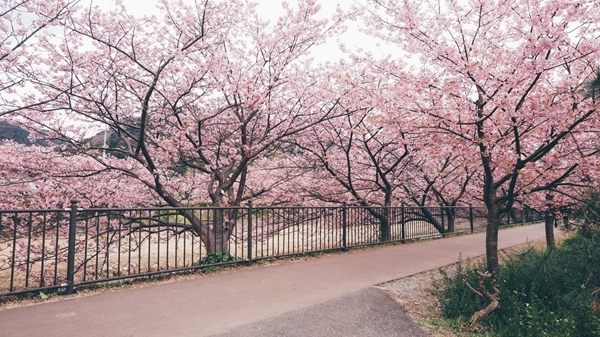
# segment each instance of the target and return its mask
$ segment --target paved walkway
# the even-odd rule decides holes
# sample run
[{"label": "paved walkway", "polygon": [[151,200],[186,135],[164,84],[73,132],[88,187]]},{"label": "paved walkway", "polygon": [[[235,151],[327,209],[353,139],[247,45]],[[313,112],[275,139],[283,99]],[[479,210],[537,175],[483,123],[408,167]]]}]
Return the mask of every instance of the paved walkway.
[{"label": "paved walkway", "polygon": [[[400,336],[426,336],[403,313],[402,309],[381,291],[372,287],[378,284],[454,263],[460,254],[465,258],[482,255],[485,251],[484,233],[472,235],[335,254],[316,259],[300,260],[279,265],[266,266],[190,280],[63,300],[62,301],[0,311],[0,336],[59,336],[63,337],[98,336],[182,336]],[[544,237],[544,225],[539,224],[500,230],[499,245],[501,249]]]}]

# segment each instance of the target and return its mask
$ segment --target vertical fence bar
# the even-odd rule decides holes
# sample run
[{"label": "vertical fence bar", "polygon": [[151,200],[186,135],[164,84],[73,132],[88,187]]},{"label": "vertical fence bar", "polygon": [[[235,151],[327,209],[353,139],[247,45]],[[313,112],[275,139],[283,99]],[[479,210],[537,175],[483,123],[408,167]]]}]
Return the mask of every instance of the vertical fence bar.
[{"label": "vertical fence bar", "polygon": [[520,211],[521,215],[520,220],[521,218],[521,223],[522,223],[526,222],[524,218],[523,207]]},{"label": "vertical fence bar", "polygon": [[28,236],[27,247],[28,245],[27,252],[26,267],[25,284],[25,288],[29,288],[29,283],[31,267],[31,240],[32,242],[33,221],[32,212],[29,212],[27,229],[28,227]]},{"label": "vertical fence bar", "polygon": [[219,227],[220,237],[221,235],[220,241],[221,243],[220,248],[221,254],[220,262],[223,262],[225,252],[230,253],[229,249],[226,250],[225,247],[226,243],[228,246],[229,242],[225,243],[225,229],[224,227],[226,223],[226,218],[227,218],[231,217],[229,215],[231,214],[229,210],[221,209],[221,219]]},{"label": "vertical fence bar", "polygon": [[96,225],[95,240],[95,279],[97,280],[99,277],[99,267],[100,241],[100,214],[96,212],[94,212],[95,221]]},{"label": "vertical fence bar", "polygon": [[12,222],[14,226],[12,242],[12,251],[11,253],[12,259],[10,260],[14,262],[12,262],[10,279],[9,292],[13,292],[14,290],[15,268],[16,254],[17,246],[17,242],[18,226],[20,223],[20,221],[18,217],[18,213],[14,213]]},{"label": "vertical fence bar", "polygon": [[71,202],[69,224],[68,249],[67,272],[67,286],[66,293],[71,295],[74,291],[74,274],[75,252],[75,243],[77,208],[77,200],[73,199],[72,198]]},{"label": "vertical fence bar", "polygon": [[[299,209],[294,208],[291,213],[291,222],[288,228],[291,230],[291,243],[289,246],[288,250],[288,254],[291,253],[297,253],[296,246],[297,246],[296,239],[296,224],[301,222],[300,216]],[[288,230],[288,235],[290,235],[289,232]]]},{"label": "vertical fence bar", "polygon": [[[265,242],[263,234],[265,231],[265,216],[268,217],[269,213],[265,212],[262,208],[260,212],[259,211],[260,217],[260,232],[258,230],[258,226],[256,226],[256,237],[258,238],[259,232],[260,234],[260,257],[263,257],[265,253]],[[258,243],[256,246],[256,250],[254,256],[258,257]]]},{"label": "vertical fence bar", "polygon": [[347,247],[347,204],[345,203],[343,203],[342,212],[342,244],[344,249],[348,248]]},{"label": "vertical fence bar", "polygon": [[[215,255],[219,250],[219,242],[218,244],[219,238],[219,221],[223,221],[223,214],[222,209],[218,208],[214,208],[213,211],[213,217],[212,221],[213,223],[213,227],[211,231],[210,230],[211,236],[211,238],[213,242],[212,247],[212,251]],[[216,260],[219,257],[215,257]],[[208,250],[207,252],[207,257],[208,255]]]},{"label": "vertical fence bar", "polygon": [[122,256],[121,258],[122,246],[121,234],[122,232],[122,221],[123,221],[121,216],[118,217],[118,222],[117,249],[118,249],[117,254],[117,276],[120,277],[121,275],[121,268],[122,270],[121,262]]},{"label": "vertical fence bar", "polygon": [[[132,271],[132,264],[133,264],[131,259],[132,247],[132,238],[131,225],[129,225],[128,232],[128,239],[127,237],[128,243],[128,264],[127,269],[128,275],[131,275]],[[131,214],[131,210],[127,213],[129,214],[129,218],[132,218]],[[87,225],[86,227],[86,236],[87,234]]]},{"label": "vertical fence bar", "polygon": [[[175,221],[175,222],[173,230],[173,237],[175,241],[174,244],[175,245],[174,250],[174,268],[178,268],[179,258],[178,259],[179,241],[178,229],[179,227],[179,218],[177,214],[174,215]],[[170,218],[174,216],[172,216],[167,217]],[[170,219],[166,221],[170,221]]]},{"label": "vertical fence bar", "polygon": [[46,233],[47,217],[47,213],[43,212],[42,239],[42,244],[41,259],[40,280],[40,287],[44,287],[45,285],[45,276],[44,278],[45,271],[46,249]]},{"label": "vertical fence bar", "polygon": [[447,231],[446,227],[445,229],[444,212],[444,206],[442,205],[440,205],[440,212],[442,232],[442,237],[444,237]]},{"label": "vertical fence bar", "polygon": [[[195,237],[192,233],[191,236],[190,241],[191,239],[190,248],[190,266],[194,266],[195,260],[194,250],[195,244]],[[193,210],[189,210],[189,212],[193,214]],[[186,221],[185,219],[186,222],[187,224],[187,220]],[[187,219],[187,216],[186,218]]]},{"label": "vertical fence bar", "polygon": [[[206,232],[209,236],[203,236],[200,230],[198,234],[199,239],[198,244],[198,252],[199,250],[197,262],[200,264],[202,262],[203,256],[206,257],[210,248],[209,245],[210,242],[208,238],[210,236],[210,227],[209,225]],[[198,218],[202,221],[202,220],[206,221],[210,221],[210,209],[197,209],[198,214]],[[204,250],[204,255],[203,255],[203,248]]]},{"label": "vertical fence bar", "polygon": [[110,278],[110,250],[111,242],[112,226],[111,222],[112,212],[111,212],[106,215],[107,220],[106,229],[105,253],[103,253],[104,257],[104,261],[106,268],[106,278]]},{"label": "vertical fence bar", "polygon": [[271,244],[271,252],[269,255],[269,250],[267,246],[267,256],[271,257],[276,254],[275,253],[275,240],[272,235],[275,231],[274,230],[276,225],[278,221],[282,218],[280,209],[278,209],[273,212],[273,217],[272,215],[271,220],[267,225],[267,240],[269,240],[270,238]]},{"label": "vertical fence bar", "polygon": [[473,206],[471,205],[469,205],[469,209],[470,225],[470,232],[473,233],[474,231],[474,227],[473,210]]},{"label": "vertical fence bar", "polygon": [[402,243],[405,243],[405,206],[403,203],[401,206],[401,233]]},{"label": "vertical fence bar", "polygon": [[283,224],[279,224],[277,227],[279,232],[278,236],[282,238],[280,240],[283,245],[282,250],[283,254],[290,254],[290,226],[294,220],[294,210],[292,209],[286,208],[284,212],[289,219],[287,223],[283,220]]},{"label": "vertical fence bar", "polygon": [[253,258],[252,255],[252,251],[253,247],[252,242],[253,238],[252,237],[252,229],[253,221],[252,223],[253,213],[253,206],[252,201],[248,201],[248,214],[247,227],[248,225],[247,234],[247,251],[248,263],[252,263]]},{"label": "vertical fence bar", "polygon": [[[163,221],[162,218],[166,218],[165,225],[166,244],[165,251],[166,249],[165,255],[166,259],[165,260],[165,270],[169,270],[169,262],[170,250],[169,239],[170,241],[169,234],[171,225],[170,222],[169,218],[168,211],[165,211],[166,215],[162,215],[162,212],[159,213],[158,221],[159,223]],[[159,233],[159,246],[161,241],[160,234],[160,230]]]},{"label": "vertical fence bar", "polygon": [[84,259],[83,270],[82,281],[87,281],[88,260],[88,255],[89,227],[89,217],[86,213],[85,220],[85,228],[84,245],[85,249],[84,250]]}]

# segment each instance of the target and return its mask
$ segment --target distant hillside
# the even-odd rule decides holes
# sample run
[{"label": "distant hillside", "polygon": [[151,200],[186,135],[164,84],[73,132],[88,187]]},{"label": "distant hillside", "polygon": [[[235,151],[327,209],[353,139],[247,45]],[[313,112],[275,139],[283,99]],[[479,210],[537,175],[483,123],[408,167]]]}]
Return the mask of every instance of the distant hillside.
[{"label": "distant hillside", "polygon": [[[29,139],[30,132],[25,129],[16,122],[10,121],[4,119],[0,121],[0,143],[6,140],[12,140],[19,144],[30,146],[34,145],[46,147],[65,144],[59,140],[54,139],[46,140],[42,139],[38,139],[33,142]],[[44,132],[42,129],[42,135]]]},{"label": "distant hillside", "polygon": [[17,143],[29,146],[33,144],[28,137],[29,137],[30,132],[22,128],[21,126],[9,123],[7,120],[0,120],[0,142],[6,140],[13,140]]}]

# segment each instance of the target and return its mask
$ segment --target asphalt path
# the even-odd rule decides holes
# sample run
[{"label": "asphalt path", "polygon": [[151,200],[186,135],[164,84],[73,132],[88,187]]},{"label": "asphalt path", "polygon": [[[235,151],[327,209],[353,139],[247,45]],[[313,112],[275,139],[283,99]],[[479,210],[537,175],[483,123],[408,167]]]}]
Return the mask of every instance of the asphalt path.
[{"label": "asphalt path", "polygon": [[[461,254],[464,259],[485,254],[485,233],[441,239],[333,254],[314,259],[292,261],[281,264],[248,269],[189,280],[130,289],[82,297],[66,298],[60,301],[0,311],[0,336],[14,337],[23,336],[115,336],[182,336],[314,336],[426,336],[404,313],[401,307],[382,291],[372,286],[454,263]],[[545,237],[543,223],[500,230],[499,249],[506,248]]]}]

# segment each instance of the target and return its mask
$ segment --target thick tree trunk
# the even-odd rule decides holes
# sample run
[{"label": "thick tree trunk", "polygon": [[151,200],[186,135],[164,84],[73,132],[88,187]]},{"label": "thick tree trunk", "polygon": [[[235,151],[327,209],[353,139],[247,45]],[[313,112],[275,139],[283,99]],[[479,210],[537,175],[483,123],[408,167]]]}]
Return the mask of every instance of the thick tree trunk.
[{"label": "thick tree trunk", "polygon": [[434,226],[437,231],[443,236],[446,232],[441,220],[444,215],[438,217],[436,212],[432,212],[431,207],[420,205],[418,209],[412,212],[415,216],[415,220],[420,220],[425,221],[430,224]]},{"label": "thick tree trunk", "polygon": [[215,208],[213,211],[213,216],[211,230],[206,243],[207,251],[209,254],[218,252],[229,253],[230,249],[230,240],[232,229],[230,215],[227,209],[219,208]]},{"label": "thick tree trunk", "polygon": [[379,242],[391,241],[391,232],[389,216],[389,207],[376,207],[366,206],[366,210],[373,216],[376,218],[379,223]]},{"label": "thick tree trunk", "polygon": [[220,208],[216,208],[210,211],[209,217],[213,220],[209,221],[199,218],[195,212],[188,210],[179,211],[180,213],[189,220],[195,234],[199,236],[206,249],[208,254],[216,253],[220,251],[227,253],[230,251],[230,241],[231,235],[235,227],[235,219],[238,211],[230,212],[226,209]]},{"label": "thick tree trunk", "polygon": [[487,206],[488,210],[486,233],[486,250],[487,268],[488,272],[492,273],[496,273],[499,269],[498,246],[498,234],[500,223],[500,213],[497,205],[493,204]]},{"label": "thick tree trunk", "polygon": [[391,241],[391,235],[390,224],[389,220],[386,215],[386,217],[385,218],[380,220],[380,224],[381,242]]},{"label": "thick tree trunk", "polygon": [[231,234],[230,231],[217,229],[212,231],[213,234],[207,247],[207,253],[210,254],[221,252],[225,254],[229,254],[230,250],[230,238]]},{"label": "thick tree trunk", "polygon": [[548,249],[552,249],[556,248],[556,246],[554,234],[554,229],[555,217],[551,214],[546,214],[545,217],[545,230],[547,247]]},{"label": "thick tree trunk", "polygon": [[447,228],[446,232],[449,233],[454,233],[455,231],[455,217],[456,209],[453,207],[446,207],[444,208],[447,221]]}]

